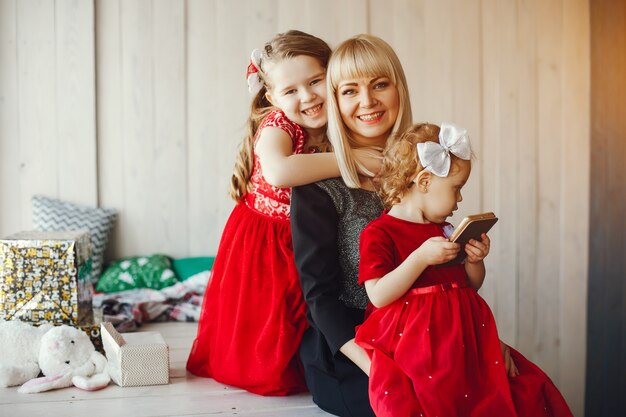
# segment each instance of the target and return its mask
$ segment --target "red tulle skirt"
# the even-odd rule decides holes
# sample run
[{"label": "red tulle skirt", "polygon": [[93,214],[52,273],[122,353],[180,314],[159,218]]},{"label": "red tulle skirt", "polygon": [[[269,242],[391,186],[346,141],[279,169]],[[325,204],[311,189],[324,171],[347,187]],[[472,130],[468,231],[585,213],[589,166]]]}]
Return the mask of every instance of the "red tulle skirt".
[{"label": "red tulle skirt", "polygon": [[511,378],[507,377],[494,319],[488,306],[476,291],[461,284],[449,284],[415,289],[393,304],[374,311],[358,329],[355,342],[367,350],[372,359],[369,388],[370,401],[377,417],[434,416],[444,417],[573,416],[561,394],[546,374],[512,348],[510,353],[521,375]]},{"label": "red tulle skirt", "polygon": [[223,383],[236,386],[260,395],[286,395],[307,390],[297,353],[302,336],[307,326],[304,302],[294,261],[289,221],[275,219],[250,209],[245,203],[240,203],[235,208],[226,224],[204,298],[197,334],[186,367],[192,374],[204,377],[211,377]]}]

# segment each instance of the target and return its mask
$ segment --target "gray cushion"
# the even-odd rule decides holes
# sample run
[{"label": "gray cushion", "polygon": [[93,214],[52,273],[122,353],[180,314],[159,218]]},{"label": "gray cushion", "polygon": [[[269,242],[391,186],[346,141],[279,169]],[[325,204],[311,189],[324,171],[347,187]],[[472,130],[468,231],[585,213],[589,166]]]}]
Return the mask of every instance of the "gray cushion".
[{"label": "gray cushion", "polygon": [[73,230],[86,229],[90,232],[93,251],[92,270],[91,280],[95,285],[102,271],[103,260],[110,232],[117,217],[117,210],[111,209],[97,208],[79,205],[47,197],[37,195],[32,198],[33,212],[33,226],[36,230],[47,231]]}]

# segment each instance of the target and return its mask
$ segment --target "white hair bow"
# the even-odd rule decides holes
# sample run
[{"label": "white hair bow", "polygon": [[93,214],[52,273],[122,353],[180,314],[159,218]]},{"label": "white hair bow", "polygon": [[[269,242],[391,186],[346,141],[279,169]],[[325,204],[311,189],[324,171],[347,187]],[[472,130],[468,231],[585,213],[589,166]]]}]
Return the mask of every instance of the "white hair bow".
[{"label": "white hair bow", "polygon": [[261,66],[262,54],[261,50],[257,49],[254,49],[251,54],[250,60],[250,64],[248,65],[246,77],[247,79],[249,92],[253,95],[255,95],[260,91],[263,86],[263,82],[261,80],[259,76],[259,71]]},{"label": "white hair bow", "polygon": [[430,141],[416,144],[420,163],[427,170],[440,177],[447,177],[451,163],[450,153],[464,160],[469,160],[471,156],[471,148],[466,129],[462,128],[450,123],[442,123],[440,128],[439,137],[439,143]]}]

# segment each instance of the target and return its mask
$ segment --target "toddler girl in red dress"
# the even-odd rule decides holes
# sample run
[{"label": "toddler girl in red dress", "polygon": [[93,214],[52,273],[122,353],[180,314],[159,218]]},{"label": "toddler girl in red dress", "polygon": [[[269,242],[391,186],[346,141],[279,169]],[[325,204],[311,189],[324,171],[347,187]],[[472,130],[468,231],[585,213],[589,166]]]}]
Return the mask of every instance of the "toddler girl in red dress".
[{"label": "toddler girl in red dress", "polygon": [[[445,220],[458,208],[457,203],[462,201],[461,191],[471,172],[471,150],[466,130],[450,124],[419,124],[411,128],[388,146],[378,178],[379,193],[389,210],[370,223],[361,234],[359,282],[365,285],[373,310],[357,330],[356,343],[366,349],[372,360],[369,386],[370,400],[377,417],[436,416],[442,417],[571,416],[569,408],[558,390],[546,374],[516,351],[509,350],[514,363],[505,363],[494,319],[488,305],[477,293],[485,277],[484,259],[489,253],[490,239],[483,233],[480,241],[472,240],[463,248],[447,240],[446,233],[450,226]],[[441,265],[455,258],[460,249],[467,253],[465,264]]]}]

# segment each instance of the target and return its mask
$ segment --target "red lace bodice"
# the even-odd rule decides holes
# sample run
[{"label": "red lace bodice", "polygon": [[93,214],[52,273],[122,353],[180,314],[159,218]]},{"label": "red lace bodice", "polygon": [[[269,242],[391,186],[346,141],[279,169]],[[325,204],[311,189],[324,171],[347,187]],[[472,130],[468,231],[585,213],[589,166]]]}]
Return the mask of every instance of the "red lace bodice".
[{"label": "red lace bodice", "polygon": [[[288,220],[290,212],[290,204],[291,188],[285,188],[275,187],[267,183],[263,175],[258,156],[255,151],[253,171],[250,184],[252,185],[250,191],[245,198],[246,204],[251,208],[259,212],[278,219]],[[277,127],[288,133],[292,140],[293,145],[292,149],[294,154],[299,154],[303,153],[306,140],[306,134],[302,128],[288,119],[281,110],[276,110],[271,112],[266,116],[256,132],[255,139],[255,144],[259,137],[261,130],[266,127]]]}]

